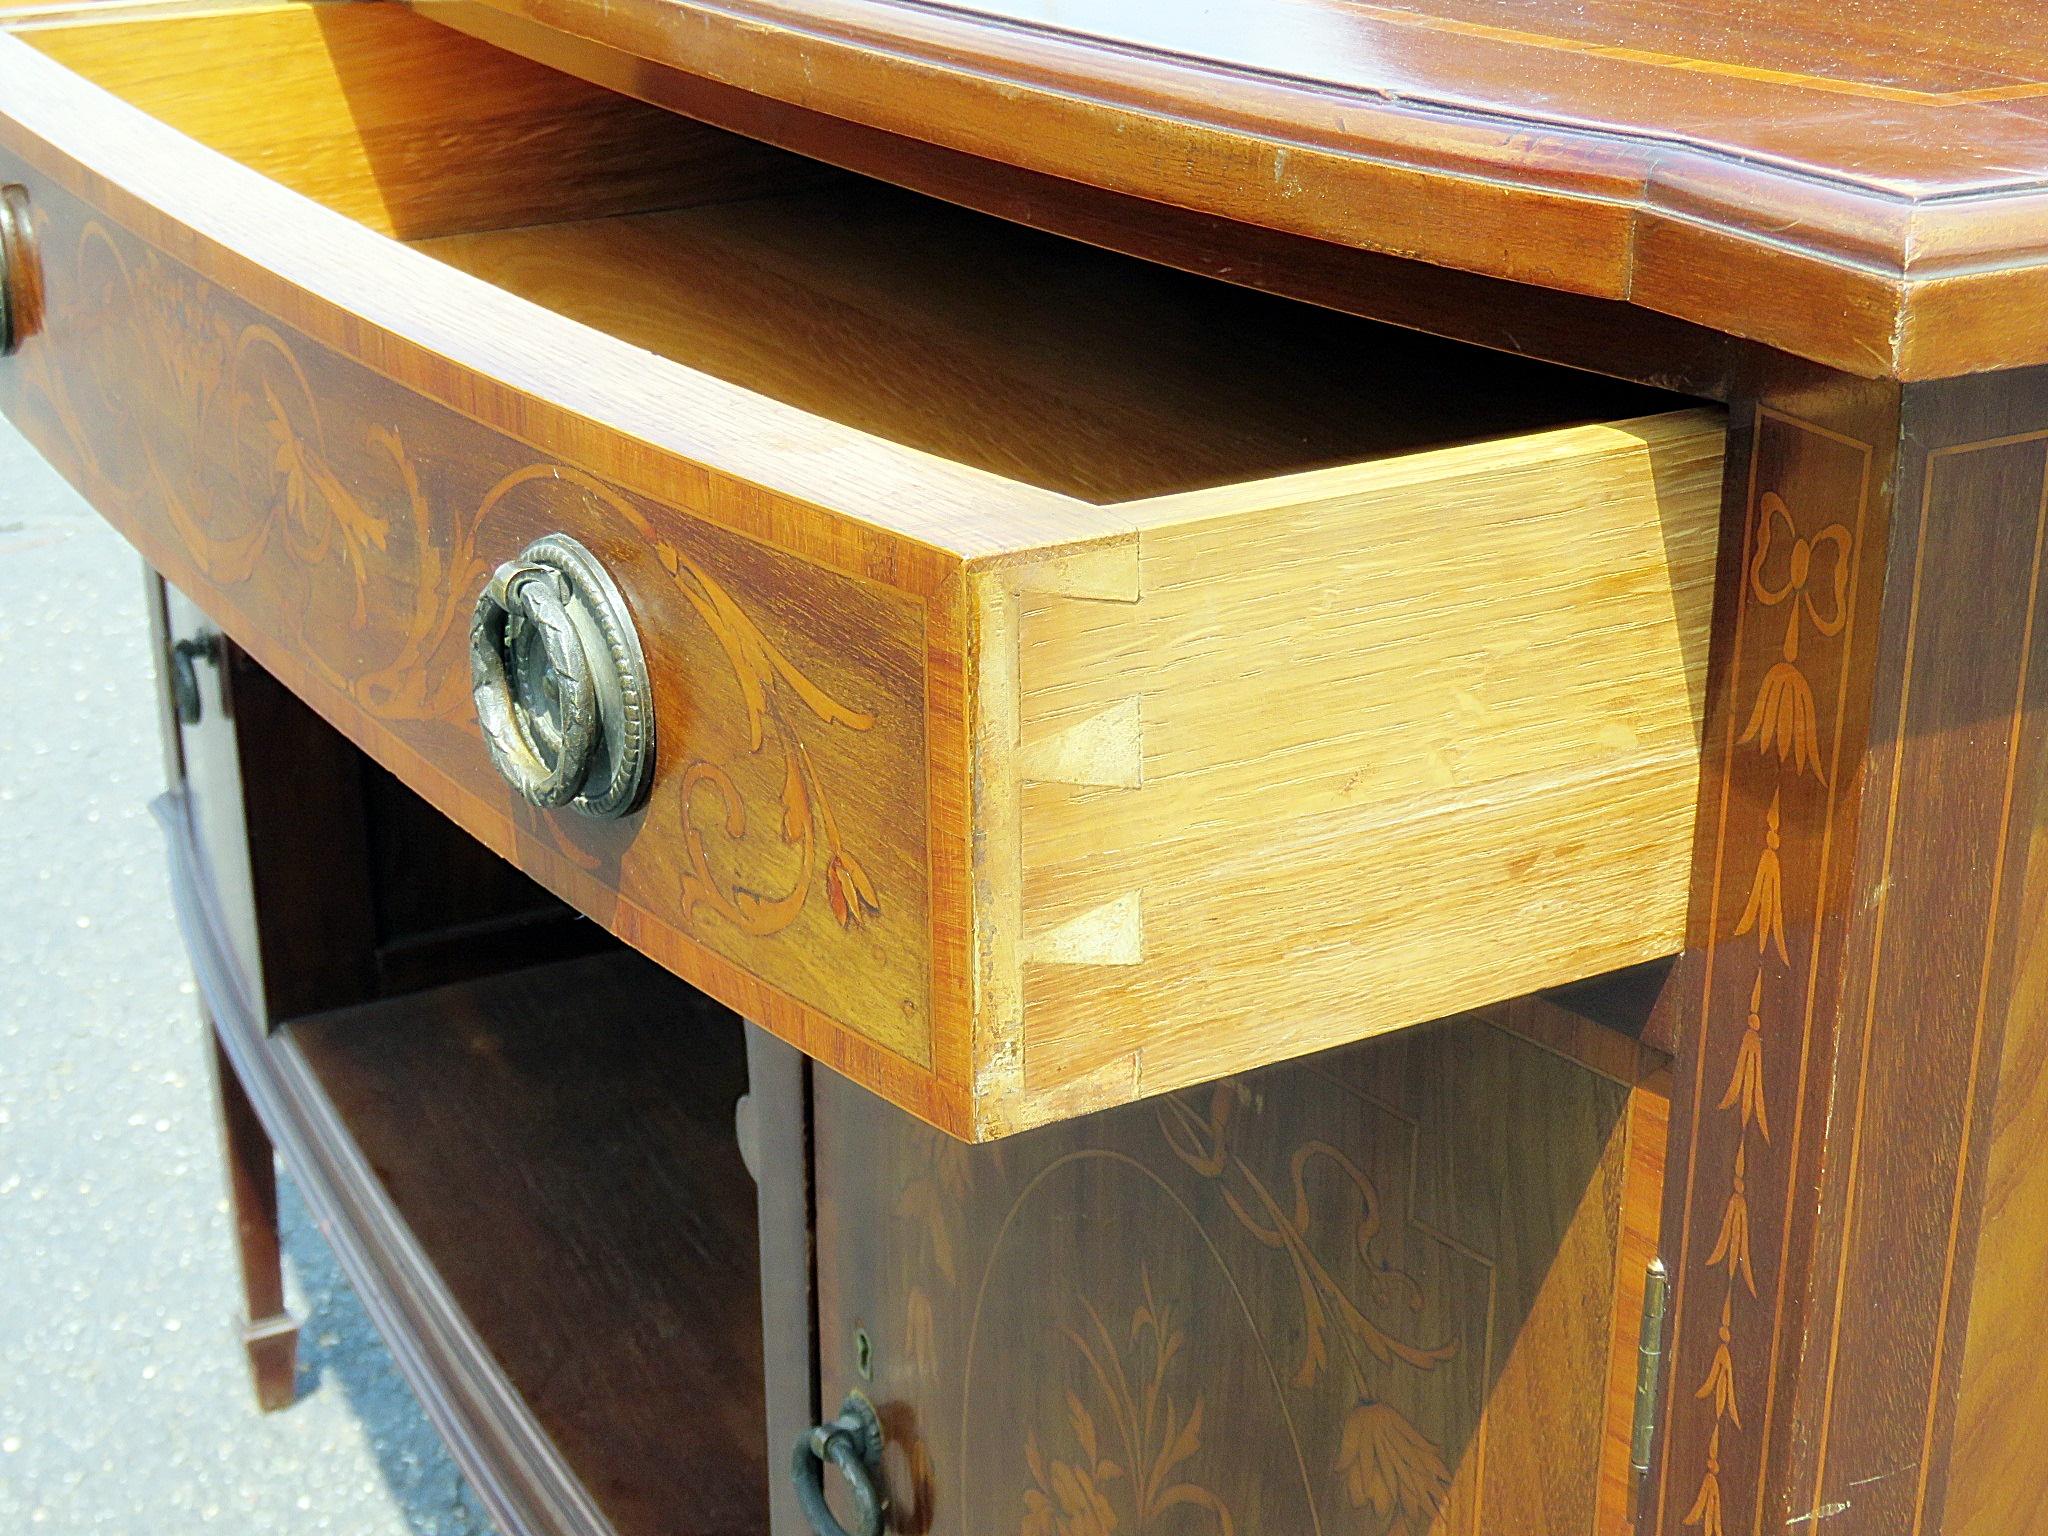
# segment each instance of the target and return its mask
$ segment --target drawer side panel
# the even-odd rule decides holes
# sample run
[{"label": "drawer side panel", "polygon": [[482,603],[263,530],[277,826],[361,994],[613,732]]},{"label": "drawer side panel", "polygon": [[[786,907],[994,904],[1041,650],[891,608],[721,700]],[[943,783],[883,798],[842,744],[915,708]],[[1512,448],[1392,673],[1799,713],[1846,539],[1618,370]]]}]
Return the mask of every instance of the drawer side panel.
[{"label": "drawer side panel", "polygon": [[1724,434],[1720,413],[1701,411],[1501,440],[1140,507],[1136,602],[1024,592],[1018,604],[1023,1043],[1006,1124],[1024,1125],[1183,1086],[1676,952],[1684,936]]}]

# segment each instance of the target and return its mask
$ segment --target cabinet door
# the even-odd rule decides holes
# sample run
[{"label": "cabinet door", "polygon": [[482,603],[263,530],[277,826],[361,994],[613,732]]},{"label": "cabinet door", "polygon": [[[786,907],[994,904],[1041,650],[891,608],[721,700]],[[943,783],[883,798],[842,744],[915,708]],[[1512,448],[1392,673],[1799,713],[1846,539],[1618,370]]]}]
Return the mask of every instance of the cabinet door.
[{"label": "cabinet door", "polygon": [[1619,1531],[1627,1524],[1636,1335],[1662,1177],[1664,1092],[1660,1062],[1629,1039],[1532,999],[972,1149],[931,1131],[832,1074],[818,1074],[816,1103],[821,1387],[828,1410],[856,1387],[873,1399],[885,1425],[892,1529],[935,1536],[1232,1536]]}]

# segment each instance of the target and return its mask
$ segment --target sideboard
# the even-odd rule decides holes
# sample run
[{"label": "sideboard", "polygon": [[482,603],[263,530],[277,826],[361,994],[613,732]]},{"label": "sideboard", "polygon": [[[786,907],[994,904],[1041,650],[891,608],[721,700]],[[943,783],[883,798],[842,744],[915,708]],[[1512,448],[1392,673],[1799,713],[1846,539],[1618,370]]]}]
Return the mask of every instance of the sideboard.
[{"label": "sideboard", "polygon": [[913,0],[83,0],[0,11],[0,407],[144,557],[161,667],[173,891],[213,1042],[258,1402],[295,1393],[275,1220],[281,1155],[430,1414],[507,1533],[1194,1536],[2046,1532],[2048,1052],[2041,572],[2048,521],[2048,21],[1995,5],[1705,5]]}]

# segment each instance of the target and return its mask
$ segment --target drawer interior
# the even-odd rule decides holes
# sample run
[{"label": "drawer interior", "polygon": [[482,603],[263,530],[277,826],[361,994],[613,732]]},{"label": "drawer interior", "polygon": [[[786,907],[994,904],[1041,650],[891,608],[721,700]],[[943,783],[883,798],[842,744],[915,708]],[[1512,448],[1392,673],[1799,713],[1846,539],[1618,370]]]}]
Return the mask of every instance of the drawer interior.
[{"label": "drawer interior", "polygon": [[1672,406],[1674,397],[1320,310],[1084,246],[840,171],[617,97],[384,4],[341,3],[27,28],[25,40],[152,115],[309,196],[493,284],[654,353],[849,427],[1040,488],[1103,504],[1244,481],[1578,421],[1637,416]]}]

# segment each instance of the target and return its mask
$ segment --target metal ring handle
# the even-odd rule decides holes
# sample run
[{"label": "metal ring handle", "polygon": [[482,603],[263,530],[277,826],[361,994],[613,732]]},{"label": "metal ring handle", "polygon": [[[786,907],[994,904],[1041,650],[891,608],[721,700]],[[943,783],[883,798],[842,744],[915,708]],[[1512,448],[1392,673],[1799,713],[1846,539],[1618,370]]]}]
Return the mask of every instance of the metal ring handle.
[{"label": "metal ring handle", "polygon": [[36,329],[39,309],[39,272],[34,265],[26,189],[16,184],[0,185],[0,357],[16,351],[25,337]]},{"label": "metal ring handle", "polygon": [[530,803],[547,808],[565,805],[596,818],[623,816],[643,803],[651,783],[655,746],[653,687],[625,595],[593,554],[574,539],[556,532],[538,539],[496,571],[478,600],[471,632],[471,659],[476,708],[487,746],[500,772]]},{"label": "metal ring handle", "polygon": [[[486,743],[501,774],[533,805],[550,809],[568,804],[579,794],[592,765],[598,727],[596,694],[589,658],[568,607],[559,572],[522,559],[501,564],[480,596],[471,630],[473,692]],[[530,625],[540,638],[546,669],[542,680],[551,708],[544,713],[522,697],[513,680],[513,651]]]},{"label": "metal ring handle", "polygon": [[191,726],[198,724],[202,716],[202,698],[195,664],[202,660],[217,667],[221,660],[221,637],[208,631],[196,636],[179,639],[169,649],[169,671],[175,712],[180,725]]},{"label": "metal ring handle", "polygon": [[0,357],[15,351],[14,318],[15,303],[13,293],[11,240],[9,230],[12,220],[4,202],[0,200]]},{"label": "metal ring handle", "polygon": [[[849,1395],[834,1422],[805,1431],[796,1441],[792,1456],[791,1475],[800,1507],[815,1536],[883,1536],[888,1503],[877,1488],[883,1435],[876,1412],[866,1398],[857,1392]],[[848,1486],[856,1512],[856,1526],[851,1532],[839,1523],[825,1500],[822,1471],[828,1461],[839,1469]]]}]

